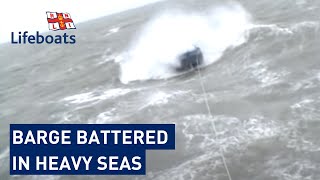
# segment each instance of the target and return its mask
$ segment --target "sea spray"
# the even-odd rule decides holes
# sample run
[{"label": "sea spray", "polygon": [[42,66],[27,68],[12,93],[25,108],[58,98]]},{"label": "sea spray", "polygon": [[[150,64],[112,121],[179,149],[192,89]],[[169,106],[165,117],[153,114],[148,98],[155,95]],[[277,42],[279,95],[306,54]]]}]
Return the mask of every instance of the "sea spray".
[{"label": "sea spray", "polygon": [[147,23],[143,29],[138,35],[137,39],[131,45],[125,58],[120,62],[121,72],[120,80],[124,83],[137,80],[158,79],[168,78],[179,74],[173,70],[178,64],[177,57],[183,53],[194,48],[194,46],[200,47],[204,55],[204,65],[208,65],[218,60],[226,49],[232,46],[240,45],[246,41],[245,34],[246,30],[251,26],[250,17],[246,11],[239,5],[232,5],[228,6],[222,6],[214,8],[209,14],[190,14],[179,12],[160,14]]}]

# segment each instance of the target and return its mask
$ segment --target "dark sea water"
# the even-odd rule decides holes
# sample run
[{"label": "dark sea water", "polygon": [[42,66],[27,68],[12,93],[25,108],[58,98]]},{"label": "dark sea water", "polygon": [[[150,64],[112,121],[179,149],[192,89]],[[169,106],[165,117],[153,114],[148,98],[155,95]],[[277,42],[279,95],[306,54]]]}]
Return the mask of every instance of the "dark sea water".
[{"label": "dark sea water", "polygon": [[[210,180],[228,180],[226,170],[222,162],[220,150],[222,151],[233,180],[320,180],[320,1],[310,0],[259,0],[218,1],[210,0],[178,0],[162,2],[76,25],[77,43],[74,45],[21,45],[1,44],[0,52],[0,179],[40,179],[54,180],[95,179]],[[95,124],[118,123],[175,123],[177,128],[176,151],[147,151],[147,176],[9,176],[9,123],[84,123]],[[204,52],[205,66],[200,69],[202,77],[196,71],[180,74],[173,72],[171,68],[177,64],[175,57],[191,48],[195,44]],[[212,113],[210,117],[205,103],[206,97]],[[212,128],[212,122],[216,125],[217,135]],[[207,93],[202,92],[201,81]]]}]

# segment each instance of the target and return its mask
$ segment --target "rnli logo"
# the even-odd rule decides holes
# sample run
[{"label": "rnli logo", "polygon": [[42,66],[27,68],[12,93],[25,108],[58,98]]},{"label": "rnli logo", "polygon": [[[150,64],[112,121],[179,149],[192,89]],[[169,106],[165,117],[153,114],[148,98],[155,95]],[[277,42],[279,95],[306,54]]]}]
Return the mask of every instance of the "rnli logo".
[{"label": "rnli logo", "polygon": [[65,13],[51,12],[47,12],[47,18],[49,30],[55,31],[60,30],[72,29],[76,29],[76,28],[71,17],[69,13]]},{"label": "rnli logo", "polygon": [[[76,36],[73,34],[63,33],[63,35],[61,34],[51,35],[47,33],[42,35],[39,31],[29,33],[28,31],[24,31],[24,32],[19,31],[18,33],[12,32],[11,33],[11,43],[14,44],[44,44],[42,43],[51,44],[75,44],[76,42]],[[46,11],[49,30],[55,31],[60,30],[72,29],[76,29],[76,28],[71,17],[69,13],[68,13],[47,12]]]}]

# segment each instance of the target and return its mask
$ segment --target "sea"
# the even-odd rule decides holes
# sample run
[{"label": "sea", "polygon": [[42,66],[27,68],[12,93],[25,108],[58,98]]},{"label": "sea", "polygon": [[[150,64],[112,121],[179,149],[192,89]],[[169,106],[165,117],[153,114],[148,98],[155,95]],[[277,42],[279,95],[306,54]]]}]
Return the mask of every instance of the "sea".
[{"label": "sea", "polygon": [[[71,45],[14,45],[7,43],[0,44],[0,180],[9,180],[136,180],[229,180],[227,168],[233,180],[320,180],[320,1],[310,0],[258,0],[169,0],[151,4],[119,13],[77,24],[77,29],[68,32],[76,35],[77,44]],[[18,123],[33,124],[128,124],[132,123],[153,124],[176,124],[176,150],[147,150],[147,175],[137,176],[9,176],[9,125]],[[200,47],[204,56],[204,63],[200,68],[178,74],[172,69],[178,64],[177,57],[195,46]],[[61,34],[65,31],[46,33]]]}]

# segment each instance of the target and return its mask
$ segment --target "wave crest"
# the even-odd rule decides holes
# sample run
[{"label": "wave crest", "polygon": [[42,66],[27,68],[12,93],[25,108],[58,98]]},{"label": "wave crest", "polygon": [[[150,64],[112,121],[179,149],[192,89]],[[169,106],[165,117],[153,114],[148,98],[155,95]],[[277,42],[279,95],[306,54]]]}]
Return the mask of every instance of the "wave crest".
[{"label": "wave crest", "polygon": [[250,17],[246,11],[239,5],[231,5],[233,6],[216,7],[211,12],[206,15],[202,15],[188,14],[180,12],[161,14],[148,23],[139,35],[137,39],[128,51],[127,58],[120,62],[121,72],[120,80],[124,83],[137,80],[157,79],[168,78],[177,75],[173,67],[177,67],[179,63],[176,58],[183,53],[194,48],[194,46],[200,47],[204,55],[204,65],[211,64],[221,57],[224,51],[229,47],[239,45],[246,41],[245,34],[246,30],[250,27]]}]

